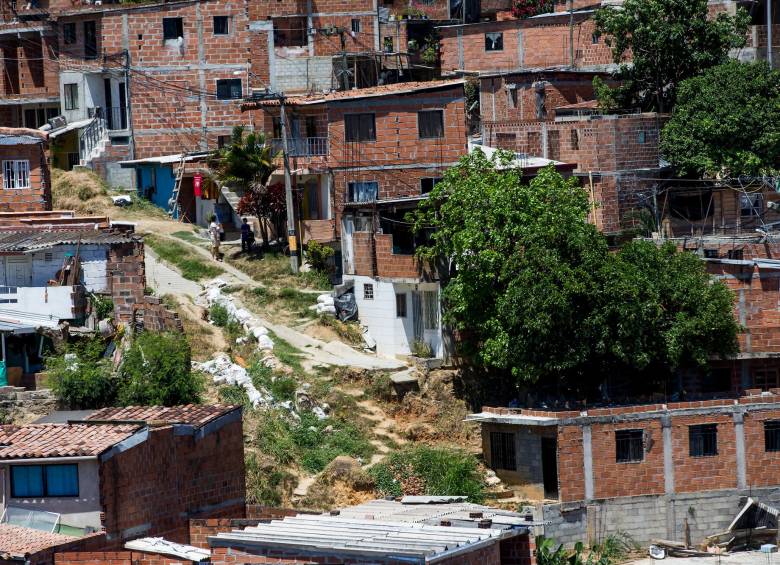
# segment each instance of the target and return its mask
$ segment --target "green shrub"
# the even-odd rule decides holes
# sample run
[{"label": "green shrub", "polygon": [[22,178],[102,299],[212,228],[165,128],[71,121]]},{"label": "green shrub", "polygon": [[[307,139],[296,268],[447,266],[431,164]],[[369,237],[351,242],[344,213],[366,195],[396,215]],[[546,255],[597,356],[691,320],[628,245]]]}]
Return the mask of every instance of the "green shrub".
[{"label": "green shrub", "polygon": [[92,409],[115,405],[117,397],[117,380],[112,377],[110,361],[101,357],[105,349],[104,340],[97,338],[68,346],[66,353],[76,357],[66,359],[65,355],[50,356],[46,360],[46,365],[48,384],[52,389],[60,403],[72,409]]},{"label": "green shrub", "polygon": [[213,304],[209,310],[209,318],[216,326],[221,327],[225,327],[228,323],[229,319],[229,315],[227,310],[225,306],[221,304]]},{"label": "green shrub", "polygon": [[191,373],[191,351],[185,336],[175,332],[157,333],[145,332],[136,336],[130,348],[126,351],[119,371],[120,383],[118,398],[122,405],[161,405],[168,406],[195,403],[199,402],[204,385],[201,375]]},{"label": "green shrub", "polygon": [[475,457],[460,449],[439,447],[415,446],[396,451],[388,455],[385,460],[372,467],[369,472],[373,476],[381,496],[423,495],[466,496],[472,502],[481,502],[484,498],[484,481]]},{"label": "green shrub", "polygon": [[301,412],[299,421],[292,419],[284,411],[276,410],[264,413],[256,431],[256,444],[260,450],[281,465],[289,465],[295,462],[302,468],[311,473],[317,473],[323,470],[332,460],[341,455],[368,459],[374,451],[374,447],[362,432],[352,423],[328,418],[321,420],[311,412]]},{"label": "green shrub", "polygon": [[291,493],[297,479],[290,473],[275,465],[263,464],[257,455],[250,453],[245,457],[246,487],[246,500],[248,504],[259,504],[268,506],[279,507],[284,503],[284,495]]},{"label": "green shrub", "polygon": [[393,395],[394,391],[392,381],[388,373],[377,373],[371,376],[370,381],[366,389],[366,393],[373,398],[387,402],[393,401]]},{"label": "green shrub", "polygon": [[112,316],[114,311],[114,304],[110,297],[93,294],[90,297],[90,301],[98,320],[103,320]]},{"label": "green shrub", "polygon": [[226,404],[243,406],[245,411],[253,408],[249,400],[246,390],[241,385],[228,385],[219,388],[218,395],[220,403]]},{"label": "green shrub", "polygon": [[422,340],[416,339],[412,343],[410,347],[412,355],[416,357],[423,358],[433,358],[433,351],[431,346],[426,342]]},{"label": "green shrub", "polygon": [[328,245],[322,244],[314,240],[310,240],[306,247],[306,258],[313,271],[326,272],[329,270],[329,260],[335,253],[334,249]]},{"label": "green shrub", "polygon": [[638,548],[636,542],[627,535],[620,532],[616,535],[608,536],[601,544],[593,544],[585,557],[585,545],[581,542],[576,542],[572,551],[568,550],[561,544],[557,544],[553,539],[540,536],[536,537],[536,555],[538,565],[609,565],[614,562],[623,560],[630,551]]}]

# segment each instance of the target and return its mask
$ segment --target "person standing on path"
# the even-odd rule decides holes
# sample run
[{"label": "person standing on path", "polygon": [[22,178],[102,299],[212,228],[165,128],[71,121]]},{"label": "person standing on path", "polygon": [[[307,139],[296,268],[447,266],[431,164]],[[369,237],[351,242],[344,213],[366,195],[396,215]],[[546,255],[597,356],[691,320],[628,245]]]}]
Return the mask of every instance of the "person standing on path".
[{"label": "person standing on path", "polygon": [[221,261],[220,252],[220,233],[222,230],[221,226],[217,221],[216,215],[212,214],[210,218],[210,223],[208,229],[209,237],[211,241],[211,253],[214,260]]}]

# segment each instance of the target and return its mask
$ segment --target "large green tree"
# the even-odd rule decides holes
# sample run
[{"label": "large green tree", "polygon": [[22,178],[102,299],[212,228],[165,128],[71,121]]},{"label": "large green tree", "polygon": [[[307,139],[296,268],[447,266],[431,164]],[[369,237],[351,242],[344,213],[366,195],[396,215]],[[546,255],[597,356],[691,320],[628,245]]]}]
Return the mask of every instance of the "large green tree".
[{"label": "large green tree", "polygon": [[688,79],[680,84],[677,103],[670,120],[663,129],[661,146],[664,156],[683,174],[734,177],[744,175],[775,174],[780,168],[780,72],[771,70],[765,62],[743,63],[733,60],[707,70],[700,76]]},{"label": "large green tree", "polygon": [[707,0],[625,0],[620,7],[604,7],[598,10],[595,17],[597,31],[612,49],[614,62],[620,65],[616,78],[622,83],[612,91],[601,82],[597,90],[600,100],[604,106],[635,107],[662,112],[670,111],[674,104],[678,85],[684,80],[726,60],[730,49],[741,47],[745,44],[748,16],[741,8],[734,17],[721,13],[708,18]]},{"label": "large green tree", "polygon": [[524,182],[518,170],[506,167],[507,161],[491,161],[478,151],[463,158],[437,185],[415,214],[416,229],[433,229],[429,245],[418,249],[423,259],[450,258],[455,268],[442,293],[445,320],[463,335],[463,352],[485,366],[510,371],[519,381],[557,383],[582,390],[596,385],[614,371],[665,373],[682,366],[705,365],[711,355],[735,352],[737,327],[732,314],[732,298],[729,289],[709,277],[702,262],[692,254],[678,253],[673,246],[658,247],[650,242],[632,242],[616,254],[609,251],[605,237],[586,219],[590,206],[587,193],[574,178],[566,179],[550,167],[529,182]]}]

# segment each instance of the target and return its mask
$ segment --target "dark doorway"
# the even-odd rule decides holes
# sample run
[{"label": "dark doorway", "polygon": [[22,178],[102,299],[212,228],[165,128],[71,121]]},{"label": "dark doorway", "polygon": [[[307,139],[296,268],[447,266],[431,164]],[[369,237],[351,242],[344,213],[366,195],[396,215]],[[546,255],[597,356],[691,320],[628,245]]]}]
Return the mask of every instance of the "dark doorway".
[{"label": "dark doorway", "polygon": [[113,104],[111,84],[111,80],[108,78],[104,78],[104,88],[105,110],[105,116],[103,116],[106,120],[108,129],[111,130],[115,129],[114,125],[113,112]]},{"label": "dark doorway", "polygon": [[117,113],[119,118],[119,122],[118,127],[123,130],[128,128],[127,113],[126,114],[127,102],[127,98],[126,87],[124,82],[120,82],[118,85],[119,105],[117,109]]},{"label": "dark doorway", "polygon": [[557,438],[551,437],[541,437],[542,461],[542,468],[544,492],[546,498],[554,499],[558,499],[557,450]]},{"label": "dark doorway", "polygon": [[97,58],[98,51],[97,48],[97,43],[96,22],[92,20],[83,22],[84,40],[84,55],[86,59],[93,59]]}]

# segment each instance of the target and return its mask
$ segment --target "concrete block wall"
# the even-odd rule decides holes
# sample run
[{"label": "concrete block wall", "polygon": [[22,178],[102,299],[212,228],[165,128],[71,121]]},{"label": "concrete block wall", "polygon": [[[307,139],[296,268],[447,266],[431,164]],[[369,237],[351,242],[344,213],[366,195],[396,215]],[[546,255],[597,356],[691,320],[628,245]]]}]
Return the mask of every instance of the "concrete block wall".
[{"label": "concrete block wall", "polygon": [[132,320],[134,304],[144,303],[146,285],[144,255],[144,249],[142,240],[130,243],[113,245],[109,251],[108,260],[106,267],[108,275],[108,289],[114,303],[116,321],[127,322]]},{"label": "concrete block wall", "polygon": [[326,90],[332,88],[334,84],[332,56],[326,56],[303,57],[296,59],[275,59],[275,72],[272,78],[275,88],[285,92],[297,92],[311,90]]}]

